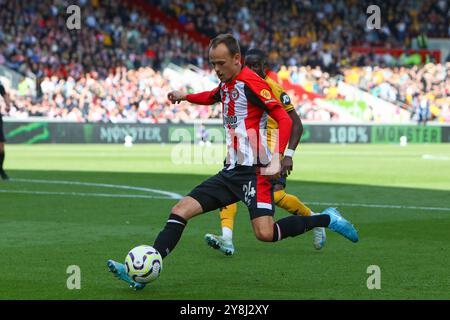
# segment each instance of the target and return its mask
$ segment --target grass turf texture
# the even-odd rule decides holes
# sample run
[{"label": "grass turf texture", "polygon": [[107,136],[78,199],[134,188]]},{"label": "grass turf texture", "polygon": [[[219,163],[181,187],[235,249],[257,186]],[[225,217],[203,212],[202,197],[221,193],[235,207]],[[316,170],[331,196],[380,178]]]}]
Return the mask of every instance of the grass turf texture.
[{"label": "grass turf texture", "polygon": [[[206,232],[220,233],[220,221],[218,211],[197,217],[190,221],[176,250],[165,260],[161,277],[141,292],[135,292],[107,272],[106,260],[110,258],[122,261],[129,249],[140,244],[151,244],[164,224],[176,200],[164,199],[87,196],[95,194],[159,195],[141,191],[116,189],[77,185],[37,184],[13,179],[38,179],[75,181],[133,186],[164,190],[184,195],[200,182],[221,168],[222,147],[186,149],[197,156],[191,164],[179,164],[188,160],[174,145],[137,145],[130,149],[119,145],[7,145],[6,168],[13,181],[0,181],[0,220],[1,275],[0,299],[450,299],[450,253],[450,211],[441,210],[367,207],[342,205],[338,208],[359,229],[360,243],[354,244],[329,230],[325,248],[320,251],[313,250],[311,233],[272,244],[259,242],[253,234],[247,211],[240,203],[234,234],[236,252],[233,257],[226,257],[205,245],[203,237]],[[298,195],[307,203],[322,203],[326,202],[450,208],[450,151],[448,145],[409,145],[404,148],[392,145],[302,145],[295,157],[294,170],[288,182],[288,192]],[[78,265],[81,269],[81,290],[67,290],[68,265]],[[381,290],[369,290],[366,285],[369,265],[378,265],[381,269]],[[205,164],[200,161],[201,150],[206,150],[205,159],[215,158],[217,163]],[[64,194],[21,194],[24,190]],[[328,205],[316,204],[310,206],[316,212],[325,209]],[[276,220],[288,214],[277,208]],[[71,191],[85,195],[70,195]]]}]

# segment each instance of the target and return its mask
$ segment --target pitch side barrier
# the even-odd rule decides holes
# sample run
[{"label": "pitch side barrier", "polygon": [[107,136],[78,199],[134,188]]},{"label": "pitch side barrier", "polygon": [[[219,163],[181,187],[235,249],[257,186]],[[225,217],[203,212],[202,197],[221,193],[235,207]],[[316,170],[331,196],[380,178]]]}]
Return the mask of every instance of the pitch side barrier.
[{"label": "pitch side barrier", "polygon": [[[173,124],[169,123],[159,124],[133,123],[76,123],[41,121],[26,122],[10,121],[5,118],[4,125],[5,135],[8,143],[15,144],[58,143],[68,143],[123,144],[127,136],[131,137],[133,143],[194,143],[201,140],[202,132],[205,139],[214,143],[222,143],[224,139],[224,131],[220,123],[207,124],[203,127],[199,124]],[[303,143],[360,144],[398,144],[402,136],[406,137],[408,143],[450,143],[450,125],[429,124],[425,126],[420,126],[415,124],[401,125],[355,124],[304,123]]]}]

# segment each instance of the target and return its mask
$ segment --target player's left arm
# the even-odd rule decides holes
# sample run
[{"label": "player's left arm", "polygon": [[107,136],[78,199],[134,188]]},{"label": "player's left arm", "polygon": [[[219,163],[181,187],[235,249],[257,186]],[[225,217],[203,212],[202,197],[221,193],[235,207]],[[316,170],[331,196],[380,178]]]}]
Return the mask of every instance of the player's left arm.
[{"label": "player's left arm", "polygon": [[290,100],[289,96],[288,96],[283,90],[279,96],[279,99],[292,121],[292,126],[291,137],[290,135],[288,146],[284,153],[284,157],[282,161],[282,174],[287,174],[288,176],[293,169],[293,156],[302,136],[303,132],[303,126],[302,122]]}]

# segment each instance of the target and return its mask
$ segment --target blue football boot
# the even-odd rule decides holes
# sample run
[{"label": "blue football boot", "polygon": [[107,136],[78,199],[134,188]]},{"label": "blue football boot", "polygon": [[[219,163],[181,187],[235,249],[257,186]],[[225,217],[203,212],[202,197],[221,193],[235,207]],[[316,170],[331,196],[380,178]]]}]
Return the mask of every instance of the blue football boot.
[{"label": "blue football boot", "polygon": [[338,233],[353,242],[358,242],[359,238],[358,233],[354,226],[348,221],[344,218],[342,216],[336,208],[332,208],[330,207],[323,211],[322,214],[330,215],[330,223],[328,227],[329,229]]},{"label": "blue football boot", "polygon": [[144,288],[145,288],[145,284],[139,283],[132,280],[128,275],[125,268],[125,264],[119,263],[113,260],[108,260],[107,263],[110,272],[111,272],[118,278],[124,281],[129,284],[130,287],[135,289],[136,290],[140,290]]}]

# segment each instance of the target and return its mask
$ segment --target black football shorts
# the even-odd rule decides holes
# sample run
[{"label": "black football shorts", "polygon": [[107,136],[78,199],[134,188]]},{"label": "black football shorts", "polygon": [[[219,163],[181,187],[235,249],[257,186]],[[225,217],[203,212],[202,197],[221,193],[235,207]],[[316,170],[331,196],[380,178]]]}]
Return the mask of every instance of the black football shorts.
[{"label": "black football shorts", "polygon": [[255,166],[238,166],[230,170],[224,169],[215,175],[209,178],[193,189],[188,195],[198,201],[202,207],[203,212],[213,211],[234,203],[241,200],[248,208],[251,220],[261,216],[274,216],[273,188],[269,178],[260,174],[260,168]]}]

